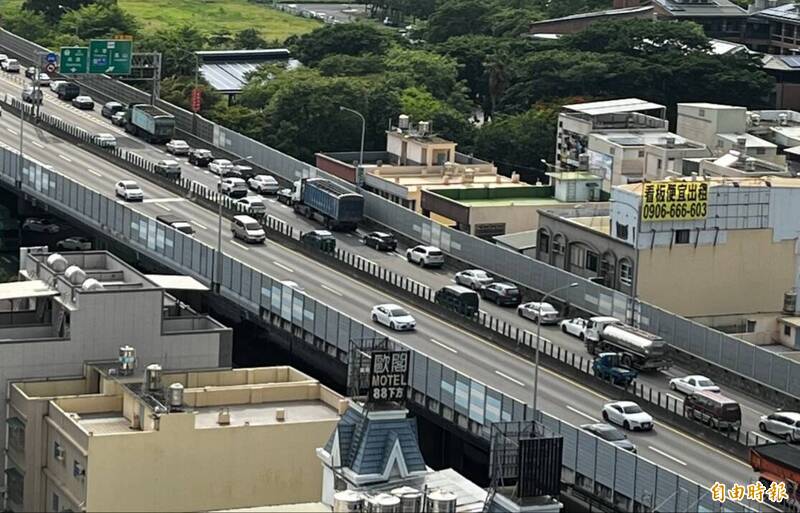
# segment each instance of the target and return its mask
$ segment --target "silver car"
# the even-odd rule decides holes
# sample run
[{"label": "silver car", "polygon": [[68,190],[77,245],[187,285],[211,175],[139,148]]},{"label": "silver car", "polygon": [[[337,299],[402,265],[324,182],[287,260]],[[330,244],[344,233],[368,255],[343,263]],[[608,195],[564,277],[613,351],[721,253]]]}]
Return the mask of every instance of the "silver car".
[{"label": "silver car", "polygon": [[779,411],[771,414],[762,416],[759,422],[759,428],[761,431],[779,436],[789,441],[793,441],[800,440],[800,413]]},{"label": "silver car", "polygon": [[518,306],[517,311],[519,316],[526,318],[538,323],[541,316],[541,324],[556,324],[558,317],[558,312],[550,303],[528,302]]}]

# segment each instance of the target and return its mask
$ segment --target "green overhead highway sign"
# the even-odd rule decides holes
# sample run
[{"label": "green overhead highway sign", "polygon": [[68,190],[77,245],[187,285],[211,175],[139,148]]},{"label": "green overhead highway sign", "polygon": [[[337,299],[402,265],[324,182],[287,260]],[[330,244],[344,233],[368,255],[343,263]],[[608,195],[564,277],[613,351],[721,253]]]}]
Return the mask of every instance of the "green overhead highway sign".
[{"label": "green overhead highway sign", "polygon": [[130,74],[131,69],[132,51],[132,41],[126,40],[91,40],[89,48],[89,73],[98,74],[125,75]]},{"label": "green overhead highway sign", "polygon": [[60,65],[60,73],[65,74],[84,74],[88,73],[89,52],[89,48],[85,47],[62,47],[60,50],[60,57],[59,61]]}]

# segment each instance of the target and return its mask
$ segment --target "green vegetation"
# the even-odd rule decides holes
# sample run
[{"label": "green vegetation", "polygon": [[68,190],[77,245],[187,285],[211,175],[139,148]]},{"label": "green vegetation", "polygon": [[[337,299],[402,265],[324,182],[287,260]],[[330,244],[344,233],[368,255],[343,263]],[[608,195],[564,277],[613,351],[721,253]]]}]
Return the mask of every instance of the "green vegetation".
[{"label": "green vegetation", "polygon": [[[366,8],[377,21],[386,18],[399,27],[414,24],[403,36],[371,21],[320,26],[309,32],[310,22],[243,0],[65,0],[77,10],[65,14],[50,0],[23,0],[30,10],[19,12],[19,1],[11,0],[3,8],[3,24],[13,32],[53,47],[81,42],[81,38],[107,36],[122,32],[136,35],[138,51],[159,51],[163,57],[162,96],[167,100],[187,107],[195,69],[189,52],[202,49],[249,48],[286,44],[305,67],[289,70],[272,64],[256,71],[232,107],[208,86],[203,86],[203,116],[302,159],[313,162],[315,152],[357,149],[361,127],[359,118],[338,109],[341,105],[360,111],[366,118],[366,149],[384,148],[386,124],[404,112],[415,122],[430,120],[435,133],[458,142],[459,150],[496,163],[503,172],[519,171],[530,182],[544,171],[539,159],[551,160],[555,150],[555,124],[560,107],[566,103],[634,96],[665,104],[672,120],[676,102],[701,101],[763,107],[774,84],[755,57],[746,54],[712,55],[708,39],[699,26],[689,22],[658,22],[639,20],[595,24],[581,33],[542,42],[525,37],[531,21],[609,7],[612,0],[373,0]],[[284,43],[274,40],[294,32]]]},{"label": "green vegetation", "polygon": [[183,25],[192,25],[205,34],[233,33],[255,28],[260,36],[268,41],[277,40],[282,41],[291,35],[307,33],[320,26],[321,22],[296,16],[273,9],[268,6],[242,0],[119,0],[119,6],[137,19],[146,33]]}]

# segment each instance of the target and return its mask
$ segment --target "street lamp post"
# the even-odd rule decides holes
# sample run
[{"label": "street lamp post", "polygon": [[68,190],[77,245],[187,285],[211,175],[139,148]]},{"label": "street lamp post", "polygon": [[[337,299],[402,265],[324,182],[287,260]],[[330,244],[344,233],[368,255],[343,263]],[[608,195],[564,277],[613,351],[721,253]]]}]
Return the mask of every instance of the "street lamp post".
[{"label": "street lamp post", "polygon": [[[214,282],[217,287],[219,287],[221,282],[222,268],[222,235],[223,213],[223,202],[221,198],[219,198],[218,205],[218,229],[217,252],[217,263],[215,266],[215,278]],[[221,190],[223,175],[220,171],[218,183],[218,193],[221,194]],[[231,164],[252,159],[252,156],[248,156],[243,158],[237,159],[231,162]]]},{"label": "street lamp post", "polygon": [[365,130],[366,122],[364,116],[359,112],[353,109],[348,108],[340,105],[339,110],[342,111],[346,111],[352,113],[356,115],[360,118],[362,123],[361,138],[359,158],[359,168],[363,167],[364,142],[365,140]]},{"label": "street lamp post", "polygon": [[[79,34],[78,36],[79,28],[79,23],[80,19],[76,17],[75,30],[75,35],[76,39],[80,39]],[[58,4],[58,8],[65,12],[66,14],[74,10],[68,7],[61,4]]]},{"label": "street lamp post", "polygon": [[[180,48],[175,49],[186,54],[191,54],[195,61],[194,86],[193,90],[197,92],[199,85],[200,57],[196,52],[187,50]],[[197,136],[197,113],[192,105],[192,133]]]},{"label": "street lamp post", "polygon": [[534,416],[536,416],[538,395],[538,385],[540,344],[541,316],[542,304],[552,295],[562,290],[576,287],[579,285],[576,281],[572,283],[556,288],[546,293],[539,303],[537,311],[537,316],[536,320],[537,324],[535,354],[535,370],[534,379],[533,404]]},{"label": "street lamp post", "polygon": [[19,133],[20,137],[19,142],[19,155],[17,169],[16,183],[17,187],[21,186],[23,171],[23,147],[24,137],[23,133],[24,127],[25,103],[20,99],[20,122]]}]

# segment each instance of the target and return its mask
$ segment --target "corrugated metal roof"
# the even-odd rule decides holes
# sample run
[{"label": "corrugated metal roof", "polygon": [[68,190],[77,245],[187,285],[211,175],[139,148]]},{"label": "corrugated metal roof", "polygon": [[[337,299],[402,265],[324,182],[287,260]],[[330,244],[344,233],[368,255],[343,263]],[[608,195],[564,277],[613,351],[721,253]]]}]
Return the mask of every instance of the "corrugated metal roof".
[{"label": "corrugated metal roof", "polygon": [[621,112],[632,112],[645,111],[666,108],[662,105],[636,98],[621,99],[568,105],[563,108],[593,116]]},{"label": "corrugated metal roof", "polygon": [[212,64],[203,64],[201,67],[201,74],[215,90],[225,93],[231,93],[240,92],[246,84],[245,74],[256,70],[261,63],[214,63]]}]

